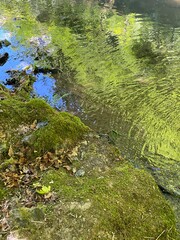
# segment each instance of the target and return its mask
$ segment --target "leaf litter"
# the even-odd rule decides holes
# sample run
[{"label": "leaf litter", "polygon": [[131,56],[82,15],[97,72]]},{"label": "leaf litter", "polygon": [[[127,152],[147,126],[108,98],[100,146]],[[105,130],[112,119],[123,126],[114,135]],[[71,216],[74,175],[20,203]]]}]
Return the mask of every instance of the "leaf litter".
[{"label": "leaf litter", "polygon": [[[51,168],[57,169],[62,168],[64,169],[72,175],[75,175],[76,169],[72,167],[72,162],[74,158],[78,155],[79,146],[69,149],[59,149],[54,152],[47,152],[41,156],[36,156],[33,160],[31,155],[32,149],[21,141],[14,145],[11,144],[7,152],[7,159],[0,162],[0,176],[4,184],[7,188],[12,189],[13,195],[13,198],[17,198],[16,202],[20,203],[22,206],[30,208],[36,206],[39,201],[45,203],[50,201],[53,202],[57,199],[56,194],[52,190],[50,186],[42,186],[39,181],[40,181],[41,173]],[[0,205],[0,233],[10,233],[7,237],[8,240],[21,240],[15,232],[11,232],[9,216],[10,211],[13,207],[9,201],[4,200]],[[38,125],[37,121],[35,121],[30,125],[24,125],[19,126],[17,130],[18,134],[23,135],[29,134],[45,124]],[[17,189],[18,187],[18,192],[14,192],[13,189]],[[4,135],[0,135],[4,137],[0,139],[5,141]]]}]

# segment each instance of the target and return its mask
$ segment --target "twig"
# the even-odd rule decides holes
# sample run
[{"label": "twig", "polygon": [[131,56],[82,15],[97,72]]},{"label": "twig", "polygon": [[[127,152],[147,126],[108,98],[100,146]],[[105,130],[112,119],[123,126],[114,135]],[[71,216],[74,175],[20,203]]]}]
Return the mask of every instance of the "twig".
[{"label": "twig", "polygon": [[115,238],[115,235],[113,231],[112,233],[112,240],[116,239]]},{"label": "twig", "polygon": [[31,220],[32,223],[38,223],[43,224],[45,223],[41,221],[37,221]]},{"label": "twig", "polygon": [[157,240],[163,235],[166,230],[163,230],[161,233],[155,240]]}]

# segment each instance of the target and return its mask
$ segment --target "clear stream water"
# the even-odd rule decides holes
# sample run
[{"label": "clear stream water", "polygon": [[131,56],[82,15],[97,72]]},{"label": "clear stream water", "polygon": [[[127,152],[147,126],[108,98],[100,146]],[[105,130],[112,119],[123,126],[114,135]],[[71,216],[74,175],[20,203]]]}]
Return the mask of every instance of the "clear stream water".
[{"label": "clear stream water", "polygon": [[[164,191],[173,204],[179,218],[180,174],[180,126],[179,122],[180,116],[180,0],[153,0],[149,1],[133,0],[85,1],[81,0],[73,1],[52,0],[37,1],[33,0],[25,1],[0,1],[0,40],[8,39],[12,45],[0,49],[0,54],[9,53],[9,59],[0,69],[0,82],[4,84],[9,77],[7,70],[23,70],[35,77],[33,95],[44,98],[54,107],[63,111],[68,111],[79,116],[86,124],[98,132],[103,137],[107,137],[110,142],[118,146],[122,154],[138,168],[146,168],[154,177]],[[59,71],[54,74],[46,73],[39,73],[34,76],[33,71],[35,66],[39,68],[58,69]]]}]

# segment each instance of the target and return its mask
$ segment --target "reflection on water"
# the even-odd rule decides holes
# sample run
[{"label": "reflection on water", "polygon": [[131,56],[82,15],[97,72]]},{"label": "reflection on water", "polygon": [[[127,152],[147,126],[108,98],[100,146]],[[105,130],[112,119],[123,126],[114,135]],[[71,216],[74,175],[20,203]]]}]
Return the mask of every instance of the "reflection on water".
[{"label": "reflection on water", "polygon": [[33,94],[35,94],[35,96],[45,99],[47,102],[51,104],[51,106],[55,107],[58,109],[64,109],[66,108],[66,104],[64,103],[63,98],[57,95],[56,97],[55,94],[55,86],[56,88],[55,82],[56,82],[54,78],[48,76],[43,74],[38,74],[36,77],[37,79],[33,85],[33,90],[34,88]]},{"label": "reflection on water", "polygon": [[120,12],[122,12],[122,8],[124,12],[129,13],[133,12],[142,14],[147,16],[147,15],[153,20],[159,23],[165,24],[169,24],[173,27],[180,27],[180,13],[179,15],[180,7],[180,1],[178,0],[153,0],[149,1],[139,0],[120,0],[122,1],[116,0],[115,4]]},{"label": "reflection on water", "polygon": [[15,38],[12,33],[1,28],[0,29],[0,41],[6,39],[12,43],[10,46],[0,49],[0,54],[8,53],[8,54],[10,57],[6,63],[2,66],[1,67],[0,82],[5,82],[9,77],[8,73],[6,72],[9,70],[20,70],[24,68],[29,65],[32,61],[32,60],[31,56],[26,54],[27,52],[27,50],[25,46],[21,45],[20,46],[18,42]]},{"label": "reflection on water", "polygon": [[[115,5],[112,9],[112,2],[100,6],[93,1],[88,1],[86,5],[83,1],[42,1],[31,0],[23,6],[17,0],[16,7],[12,1],[8,2],[2,1],[4,8],[11,8],[18,16],[17,9],[23,9],[22,13],[26,19],[12,22],[11,16],[2,28],[11,30],[22,43],[26,44],[29,39],[37,39],[39,46],[35,49],[39,51],[38,64],[61,70],[56,76],[56,82],[53,78],[39,74],[38,79],[34,85],[34,91],[39,96],[43,96],[57,108],[72,112],[80,116],[84,122],[99,132],[108,134],[112,142],[118,145],[124,156],[137,164],[143,164],[153,173],[160,185],[177,195],[180,195],[179,183],[180,175],[179,154],[180,140],[179,136],[180,102],[180,73],[179,69],[180,51],[180,12],[179,1],[159,1],[155,0],[151,1],[134,0],[124,1],[115,1]],[[2,72],[1,79],[6,79],[5,70],[9,63],[1,68]],[[21,55],[16,61],[12,56],[13,66],[20,64]],[[48,40],[48,44],[41,44],[42,36],[46,36],[43,41]],[[8,47],[7,51],[13,56],[12,47]],[[29,56],[24,61],[29,63]],[[23,53],[23,46],[19,53]],[[141,156],[141,162],[137,161]],[[62,96],[59,100],[58,96]]]},{"label": "reflection on water", "polygon": [[[54,107],[61,108],[59,109],[65,108],[65,105],[61,97],[56,96],[56,100],[54,96],[55,92],[55,79],[47,75],[42,74],[38,74],[35,76],[32,72],[32,65],[34,64],[34,60],[33,58],[36,54],[34,49],[25,47],[25,46],[20,44],[12,33],[1,28],[0,31],[0,41],[5,39],[8,40],[11,44],[7,47],[2,47],[2,49],[0,49],[0,54],[8,53],[9,58],[8,59],[6,63],[2,66],[1,67],[0,79],[0,83],[6,83],[6,82],[10,77],[9,71],[26,71],[27,74],[33,74],[33,75],[36,79],[36,81],[33,86],[34,89],[33,94],[34,94],[39,97],[43,98],[48,102]],[[37,43],[42,45],[40,46],[46,45],[47,41],[43,40],[45,39],[49,41],[49,39],[46,39],[46,36],[41,36],[43,37],[39,38],[30,39],[30,41],[33,45],[37,44]],[[6,85],[7,88],[12,89],[12,85]]]}]

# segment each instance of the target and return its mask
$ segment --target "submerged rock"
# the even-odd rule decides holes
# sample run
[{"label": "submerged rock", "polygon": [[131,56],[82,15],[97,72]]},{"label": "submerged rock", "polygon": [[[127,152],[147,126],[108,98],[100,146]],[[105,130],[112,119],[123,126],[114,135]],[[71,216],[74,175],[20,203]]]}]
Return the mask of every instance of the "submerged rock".
[{"label": "submerged rock", "polygon": [[143,160],[144,162],[146,167],[149,171],[154,177],[162,192],[170,194],[176,197],[180,198],[180,165],[179,161],[165,157],[161,155],[151,154],[152,155],[148,154],[145,159],[144,157]]},{"label": "submerged rock", "polygon": [[51,43],[51,39],[52,40],[50,36],[47,35],[43,35],[38,37],[33,37],[29,40],[31,44],[34,44],[36,46],[42,47],[46,46]]},{"label": "submerged rock", "polygon": [[49,124],[48,123],[47,121],[44,122],[38,122],[36,126],[36,129],[39,129]]},{"label": "submerged rock", "polygon": [[28,240],[25,238],[20,238],[19,235],[18,231],[13,231],[15,232],[11,232],[7,237],[7,240]]},{"label": "submerged rock", "polygon": [[60,72],[60,70],[55,68],[44,68],[35,66],[34,70],[34,74],[42,73],[45,74],[50,73],[55,74],[59,72]]},{"label": "submerged rock", "polygon": [[5,47],[7,47],[11,45],[11,43],[6,39],[4,40],[0,40],[0,48]]}]

